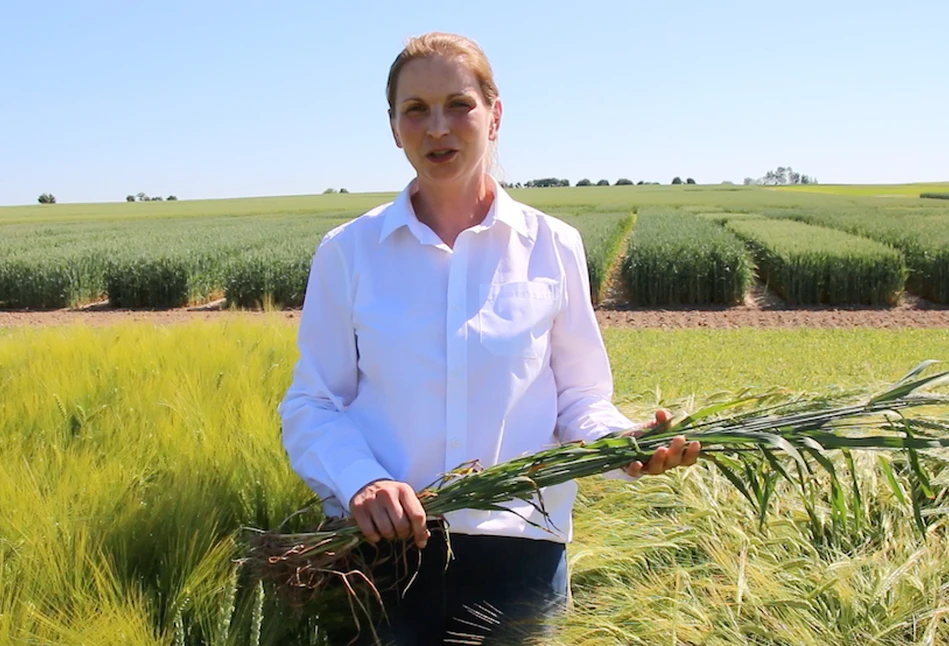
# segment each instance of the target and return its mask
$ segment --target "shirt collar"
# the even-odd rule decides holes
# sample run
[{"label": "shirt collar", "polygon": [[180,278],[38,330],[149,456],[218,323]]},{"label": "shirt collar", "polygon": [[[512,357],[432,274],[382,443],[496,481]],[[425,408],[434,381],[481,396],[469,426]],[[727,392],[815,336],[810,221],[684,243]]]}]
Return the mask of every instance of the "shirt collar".
[{"label": "shirt collar", "polygon": [[[396,230],[404,226],[408,227],[420,241],[426,242],[428,227],[422,227],[416,215],[410,198],[417,189],[413,179],[386,210],[381,229],[379,241],[383,241]],[[494,186],[495,198],[484,220],[479,226],[487,229],[497,222],[502,222],[521,236],[530,237],[523,209],[500,185],[494,178],[489,178]]]}]

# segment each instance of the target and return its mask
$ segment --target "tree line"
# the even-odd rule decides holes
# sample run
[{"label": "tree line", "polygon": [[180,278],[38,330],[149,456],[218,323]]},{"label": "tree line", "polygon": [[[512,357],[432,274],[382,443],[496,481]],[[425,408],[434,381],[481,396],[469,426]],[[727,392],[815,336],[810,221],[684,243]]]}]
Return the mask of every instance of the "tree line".
[{"label": "tree line", "polygon": [[159,196],[149,196],[143,192],[140,192],[136,195],[126,195],[126,202],[133,202],[140,201],[138,202],[155,201],[176,201],[179,199],[174,195],[170,195],[166,198]]},{"label": "tree line", "polygon": [[[775,169],[767,171],[762,177],[757,178],[745,177],[743,185],[760,185],[769,186],[818,184],[818,178],[796,172],[789,166],[780,166]],[[524,183],[500,182],[503,188],[528,188],[571,187],[570,179],[551,177],[530,180]],[[137,195],[126,195],[126,202],[164,201],[174,201],[178,199],[174,194],[164,198],[160,196],[151,197],[140,191]],[[611,186],[609,180],[601,179],[594,183],[589,178],[583,178],[576,183],[576,187],[601,186]],[[627,178],[619,178],[612,186],[646,185],[659,185],[659,182],[641,181],[634,182]],[[684,180],[677,175],[671,180],[670,185],[695,185],[696,181],[689,176]],[[42,193],[37,200],[41,204],[56,204],[56,197],[50,193]],[[337,189],[327,188],[323,194],[345,194],[349,191],[344,188]]]},{"label": "tree line", "polygon": [[[550,178],[532,179],[524,183],[518,182],[501,182],[502,187],[507,188],[536,188],[559,187],[570,187],[571,183],[569,179],[552,177]],[[642,180],[635,182],[627,178],[620,178],[612,185],[608,179],[601,179],[594,183],[589,178],[583,178],[576,183],[576,187],[602,186],[660,185],[660,182],[644,181]],[[678,175],[670,183],[674,185],[686,184],[695,185],[696,181],[690,177],[683,181]]]}]

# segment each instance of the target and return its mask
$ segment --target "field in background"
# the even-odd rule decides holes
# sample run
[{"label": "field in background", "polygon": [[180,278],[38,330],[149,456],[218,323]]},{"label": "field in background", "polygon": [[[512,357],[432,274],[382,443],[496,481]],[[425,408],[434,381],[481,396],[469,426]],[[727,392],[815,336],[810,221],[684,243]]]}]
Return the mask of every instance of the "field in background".
[{"label": "field in background", "polygon": [[[249,644],[258,618],[256,588],[232,570],[233,530],[244,524],[271,528],[308,500],[311,494],[290,470],[281,447],[275,408],[288,385],[294,360],[296,328],[275,316],[264,323],[236,316],[220,323],[162,327],[143,325],[0,330],[0,436],[4,441],[0,478],[0,644],[51,643],[65,646],[131,644]],[[936,517],[925,541],[913,532],[912,515],[893,495],[870,458],[858,461],[868,525],[832,531],[825,500],[817,505],[828,534],[815,540],[801,503],[779,491],[772,521],[761,531],[750,507],[724,479],[703,466],[630,484],[595,480],[583,481],[576,511],[576,540],[569,552],[576,607],[562,631],[562,643],[586,646],[644,644],[902,645],[947,643],[949,631],[943,616],[949,603],[949,554],[944,513]],[[944,331],[802,331],[691,331],[605,330],[620,406],[635,419],[646,419],[658,404],[680,411],[746,387],[761,390],[774,386],[824,392],[832,388],[876,388],[893,381],[923,358],[949,358],[949,338]],[[260,643],[302,643],[277,636],[298,628],[297,618],[278,615],[265,597]]]},{"label": "field in background", "polygon": [[911,198],[918,197],[922,193],[933,192],[937,193],[944,192],[949,192],[949,182],[935,182],[892,185],[829,185],[821,184],[799,185],[774,188],[780,191],[818,193],[849,196],[867,196],[880,197],[897,196]]},{"label": "field in background", "polygon": [[[741,304],[750,285],[754,259],[758,264],[758,276],[791,304],[897,304],[904,289],[935,302],[949,303],[949,202],[914,198],[874,198],[719,185],[674,187],[646,186],[525,189],[511,191],[516,198],[570,221],[583,234],[596,303],[615,277],[626,289],[616,297],[638,306]],[[114,307],[171,308],[225,299],[229,307],[300,306],[312,254],[323,232],[387,200],[393,195],[335,195],[276,198],[85,205],[41,205],[0,209],[0,306],[9,309],[57,309],[107,301]],[[727,219],[758,217],[798,220],[847,232],[823,235],[812,227],[792,225],[729,224],[744,242],[719,226]],[[766,243],[750,230],[781,228],[782,244]],[[643,214],[635,228],[628,218],[635,211]]]}]

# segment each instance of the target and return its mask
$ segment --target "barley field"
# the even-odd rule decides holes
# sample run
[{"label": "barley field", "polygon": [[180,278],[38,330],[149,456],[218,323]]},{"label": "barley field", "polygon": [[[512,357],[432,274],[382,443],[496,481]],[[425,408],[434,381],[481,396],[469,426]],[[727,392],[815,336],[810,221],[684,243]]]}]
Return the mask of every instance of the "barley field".
[{"label": "barley field", "polygon": [[[143,644],[320,644],[317,617],[283,608],[234,567],[239,526],[274,527],[310,499],[310,491],[291,473],[281,447],[275,408],[288,385],[295,356],[295,327],[277,314],[263,321],[231,317],[221,323],[0,329],[0,430],[4,455],[0,475],[0,643],[84,645]],[[815,537],[799,499],[779,490],[772,520],[760,529],[752,508],[718,473],[704,465],[630,484],[593,479],[583,482],[576,510],[576,539],[569,551],[575,608],[559,631],[562,644],[941,644],[949,640],[944,614],[949,606],[949,558],[944,509],[933,505],[927,536],[917,534],[908,506],[895,497],[872,457],[858,461],[867,523],[834,529],[827,501],[817,501],[824,529]],[[825,392],[831,388],[875,389],[899,377],[922,357],[949,357],[949,336],[942,330],[657,331],[604,330],[616,380],[616,400],[633,418],[646,418],[659,404],[680,411],[747,388]],[[944,487],[946,472],[939,470],[933,486]],[[317,519],[304,516],[293,521],[302,526]]]}]

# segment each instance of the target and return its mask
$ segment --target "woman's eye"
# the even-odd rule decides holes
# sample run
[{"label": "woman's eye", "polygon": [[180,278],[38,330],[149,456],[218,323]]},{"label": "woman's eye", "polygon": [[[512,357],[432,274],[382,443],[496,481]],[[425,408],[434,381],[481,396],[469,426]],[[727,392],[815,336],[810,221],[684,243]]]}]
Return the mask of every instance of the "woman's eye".
[{"label": "woman's eye", "polygon": [[463,101],[455,101],[450,104],[450,107],[460,109],[471,109],[471,105],[467,102]]},{"label": "woman's eye", "polygon": [[420,113],[424,111],[424,106],[418,105],[413,105],[406,109],[406,113]]}]

